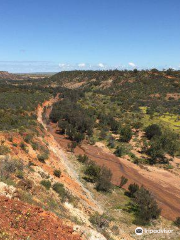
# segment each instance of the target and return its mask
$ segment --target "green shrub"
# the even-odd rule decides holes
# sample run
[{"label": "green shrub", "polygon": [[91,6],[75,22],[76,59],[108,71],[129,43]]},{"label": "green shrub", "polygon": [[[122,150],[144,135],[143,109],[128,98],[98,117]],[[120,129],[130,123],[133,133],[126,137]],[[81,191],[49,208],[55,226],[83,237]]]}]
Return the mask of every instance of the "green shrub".
[{"label": "green shrub", "polygon": [[30,143],[33,137],[32,135],[28,134],[24,137],[24,141],[27,143]]},{"label": "green shrub", "polygon": [[137,208],[137,212],[136,214],[138,218],[140,221],[141,222],[145,223],[145,224],[149,223],[149,221],[153,219],[157,219],[159,216],[161,212],[161,208],[160,210],[156,201],[152,195],[148,190],[143,187],[141,187],[134,195],[134,204],[135,204]]},{"label": "green shrub", "polygon": [[16,172],[16,177],[19,177],[17,178],[23,179],[24,177],[24,172],[23,171],[18,169]]},{"label": "green shrub", "polygon": [[75,147],[76,149],[77,143],[78,142],[70,142],[72,143],[68,143],[68,149],[70,152],[74,152]]},{"label": "green shrub", "polygon": [[21,142],[20,145],[21,149],[26,152],[28,152],[27,145],[23,142]]},{"label": "green shrub", "polygon": [[86,163],[90,160],[89,159],[87,155],[80,155],[82,154],[78,155],[77,160],[82,163]]},{"label": "green shrub", "polygon": [[120,135],[120,141],[125,142],[129,142],[131,140],[132,136],[132,131],[130,127],[131,126],[126,126],[122,128],[120,133],[121,137]]},{"label": "green shrub", "polygon": [[159,125],[155,124],[151,124],[153,125],[148,126],[145,130],[146,137],[149,139],[151,139],[155,136],[161,136],[162,135],[162,131]]},{"label": "green shrub", "polygon": [[110,136],[108,138],[108,145],[110,148],[114,148],[115,146],[115,141],[114,137]]},{"label": "green shrub", "polygon": [[121,189],[128,181],[128,179],[123,176],[121,176],[121,181],[119,186],[120,186]]},{"label": "green shrub", "polygon": [[96,190],[99,191],[110,191],[110,190],[112,186],[111,182],[112,174],[110,170],[103,166],[102,168],[101,168],[94,163],[95,162],[90,161],[89,162],[84,171],[85,176],[84,179],[89,182],[96,183]]},{"label": "green shrub", "polygon": [[86,167],[84,171],[84,173],[86,176],[86,178],[85,178],[87,181],[95,183],[99,177],[100,175],[100,167],[95,164],[94,162],[90,162]]},{"label": "green shrub", "polygon": [[24,166],[22,162],[22,161],[14,159],[10,160],[5,160],[0,162],[0,176],[4,178],[8,178],[9,176],[10,175],[16,172],[17,171],[23,171]]},{"label": "green shrub", "polygon": [[46,161],[48,159],[48,155],[45,153],[41,154],[37,154],[39,155],[37,157],[40,162],[45,163],[45,159]]},{"label": "green shrub", "polygon": [[53,188],[53,190],[57,193],[58,193],[59,196],[63,197],[66,193],[65,188],[64,190],[64,185],[60,183],[55,183],[52,188]]},{"label": "green shrub", "polygon": [[103,166],[100,171],[99,176],[96,181],[96,190],[98,191],[102,191],[106,192],[110,191],[110,190],[112,186],[111,181],[112,177],[112,173],[111,173],[110,169],[107,168]]},{"label": "green shrub", "polygon": [[0,145],[0,155],[5,155],[9,153],[10,151],[10,150],[7,146],[3,145]]},{"label": "green shrub", "polygon": [[38,150],[39,146],[38,148],[38,143],[36,142],[31,142],[31,147],[32,145],[33,150]]},{"label": "green shrub", "polygon": [[51,182],[48,180],[43,180],[39,183],[42,185],[48,190],[51,188]]},{"label": "green shrub", "polygon": [[177,217],[175,221],[174,222],[176,226],[180,227],[180,217]]},{"label": "green shrub", "polygon": [[109,222],[106,216],[105,215],[101,215],[97,212],[96,212],[90,216],[89,221],[94,225],[99,228],[104,229],[102,228],[107,228],[109,226]]},{"label": "green shrub", "polygon": [[132,198],[134,197],[136,192],[139,190],[139,186],[135,183],[134,184],[130,184],[128,187],[128,192],[126,192],[126,196],[127,195]]},{"label": "green shrub", "polygon": [[59,179],[61,175],[61,171],[57,169],[55,170],[54,171],[54,176],[58,177]]},{"label": "green shrub", "polygon": [[125,154],[125,150],[124,147],[120,146],[118,146],[115,151],[114,153],[117,157],[121,157]]}]

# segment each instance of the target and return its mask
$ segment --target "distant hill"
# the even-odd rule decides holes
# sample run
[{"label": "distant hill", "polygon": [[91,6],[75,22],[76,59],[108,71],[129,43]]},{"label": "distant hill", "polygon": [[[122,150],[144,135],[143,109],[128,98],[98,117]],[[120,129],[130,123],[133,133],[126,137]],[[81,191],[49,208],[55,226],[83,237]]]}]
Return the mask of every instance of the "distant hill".
[{"label": "distant hill", "polygon": [[42,72],[43,73],[18,73],[16,74],[10,73],[6,71],[0,71],[0,80],[21,80],[36,79],[42,79],[50,77],[56,73],[48,73],[50,72],[46,73]]},{"label": "distant hill", "polygon": [[13,74],[6,71],[0,71],[0,80],[21,80],[25,79],[21,76],[17,74]]},{"label": "distant hill", "polygon": [[127,110],[137,109],[141,106],[151,107],[152,109],[156,109],[157,112],[170,112],[179,113],[180,109],[179,101],[180,99],[180,71],[174,71],[171,69],[164,71],[158,71],[157,69],[137,71],[136,69],[132,71],[123,70],[125,71],[113,70],[115,71],[72,71],[68,72],[66,71],[56,74],[50,78],[52,86],[61,86],[70,89],[76,89],[80,88],[90,92],[96,92],[113,97],[113,101],[119,101],[119,104],[125,106],[123,107]]}]

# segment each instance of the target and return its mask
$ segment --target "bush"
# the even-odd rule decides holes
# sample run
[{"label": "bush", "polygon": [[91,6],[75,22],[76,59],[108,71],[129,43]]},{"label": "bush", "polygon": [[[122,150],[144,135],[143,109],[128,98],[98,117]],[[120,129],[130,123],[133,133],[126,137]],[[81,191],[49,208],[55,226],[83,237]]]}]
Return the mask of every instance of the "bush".
[{"label": "bush", "polygon": [[55,183],[52,188],[53,188],[53,190],[57,193],[58,193],[59,196],[63,197],[66,193],[65,188],[64,190],[64,185],[60,183]]},{"label": "bush", "polygon": [[154,164],[156,163],[158,159],[162,162],[164,161],[164,155],[165,153],[163,147],[159,138],[158,137],[154,137],[153,140],[151,140],[149,149],[147,149],[146,153],[151,157],[150,162],[150,164]]},{"label": "bush", "polygon": [[99,191],[103,191],[107,192],[110,191],[110,190],[112,186],[111,182],[112,176],[112,174],[110,170],[103,166],[100,171],[99,177],[97,178],[96,183],[96,190]]},{"label": "bush", "polygon": [[31,136],[33,135],[27,134],[24,139],[24,140],[26,143],[30,143],[33,137]]},{"label": "bush", "polygon": [[111,182],[112,174],[110,170],[103,166],[102,169],[93,162],[89,162],[88,167],[87,165],[84,171],[85,176],[84,179],[89,182],[96,183],[96,190],[99,191],[110,191],[110,190],[112,186]]},{"label": "bush", "polygon": [[23,142],[21,142],[20,145],[21,149],[27,153],[28,151],[27,145]]},{"label": "bush", "polygon": [[100,175],[100,167],[95,164],[96,163],[90,162],[88,166],[85,168],[84,173],[87,177],[85,179],[90,182],[95,183],[99,177]]},{"label": "bush", "polygon": [[155,136],[161,136],[162,134],[162,132],[160,126],[156,124],[151,124],[153,125],[148,126],[145,130],[146,137],[150,140],[151,139]]},{"label": "bush", "polygon": [[137,213],[136,213],[138,218],[139,218],[141,222],[148,223],[152,219],[157,219],[159,216],[161,212],[161,209],[158,208],[158,205],[156,201],[152,195],[148,190],[143,187],[141,187],[134,195],[134,204],[136,205],[137,209]]},{"label": "bush", "polygon": [[48,180],[43,180],[39,183],[42,185],[48,190],[51,188],[51,182]]},{"label": "bush", "polygon": [[58,177],[59,179],[61,175],[61,171],[56,169],[55,171],[54,169],[54,176]]},{"label": "bush", "polygon": [[103,140],[107,137],[107,131],[103,129],[102,129],[99,136],[100,139]]},{"label": "bush", "polygon": [[10,151],[10,150],[7,146],[3,145],[0,145],[0,155],[5,155],[9,153]]},{"label": "bush", "polygon": [[180,227],[180,217],[177,217],[175,221],[174,222],[176,226]]},{"label": "bush", "polygon": [[87,163],[89,160],[88,156],[86,155],[78,155],[77,159],[78,159],[79,162],[83,163]]},{"label": "bush", "polygon": [[38,143],[36,142],[31,142],[31,147],[32,145],[33,150],[38,150]]},{"label": "bush", "polygon": [[108,145],[110,148],[114,148],[115,146],[115,141],[114,137],[110,136],[108,140]]},{"label": "bush", "polygon": [[122,157],[124,155],[125,151],[124,147],[120,146],[118,146],[115,151],[114,154],[118,157]]},{"label": "bush", "polygon": [[111,122],[110,120],[110,125],[111,131],[115,133],[119,130],[120,126],[120,124],[115,120],[113,118]]},{"label": "bush", "polygon": [[121,181],[119,186],[120,186],[121,189],[128,181],[128,179],[123,176],[121,176]]},{"label": "bush", "polygon": [[18,179],[23,179],[24,178],[24,174],[22,170],[17,170],[16,173],[16,177],[20,178]]},{"label": "bush", "polygon": [[128,187],[128,192],[126,192],[126,196],[127,195],[132,198],[134,197],[136,192],[139,190],[139,186],[135,183],[134,184],[130,184]]},{"label": "bush", "polygon": [[70,142],[72,143],[68,143],[68,149],[70,152],[74,152],[75,147],[76,149],[77,143],[75,142]]},{"label": "bush", "polygon": [[38,154],[38,156],[37,157],[40,162],[45,163],[45,160],[48,159],[48,155],[45,153],[43,154]]},{"label": "bush", "polygon": [[103,215],[101,215],[97,212],[95,212],[92,216],[91,214],[89,221],[94,225],[97,227],[102,229],[107,227],[109,226],[109,222],[105,216]]},{"label": "bush", "polygon": [[16,172],[17,171],[23,171],[24,165],[23,167],[23,163],[19,160],[15,160],[13,159],[11,160],[7,160],[1,161],[0,166],[0,176],[6,178],[8,178],[10,174],[12,174]]},{"label": "bush", "polygon": [[121,131],[120,141],[125,142],[129,142],[131,140],[132,136],[132,131],[130,127],[131,126],[126,126],[122,128]]}]

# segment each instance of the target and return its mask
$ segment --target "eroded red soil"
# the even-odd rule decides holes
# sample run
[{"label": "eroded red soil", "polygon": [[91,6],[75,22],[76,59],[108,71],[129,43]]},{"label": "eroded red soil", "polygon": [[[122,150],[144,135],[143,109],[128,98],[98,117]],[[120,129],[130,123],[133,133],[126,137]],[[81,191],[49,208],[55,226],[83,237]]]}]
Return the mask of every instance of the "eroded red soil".
[{"label": "eroded red soil", "polygon": [[[72,228],[63,224],[61,220],[56,216],[53,213],[47,212],[42,209],[38,207],[32,206],[17,200],[11,200],[4,197],[0,197],[0,239],[9,239],[17,240],[21,239],[44,240],[80,240],[81,238],[74,233]],[[6,237],[8,238],[4,238],[2,236]]]},{"label": "eroded red soil", "polygon": [[[180,215],[180,178],[174,174],[168,171],[154,167],[148,167],[148,169],[144,169],[132,163],[124,158],[119,158],[107,151],[100,147],[94,146],[87,144],[83,144],[82,146],[75,149],[75,154],[85,154],[99,165],[103,166],[104,165],[112,170],[113,176],[112,180],[113,184],[117,185],[120,183],[120,179],[122,175],[128,178],[128,182],[125,186],[125,190],[130,183],[136,183],[140,185],[143,185],[152,192],[158,202],[159,205],[162,209],[162,215],[168,219],[173,220]],[[70,141],[63,136],[58,134],[56,130],[57,130],[56,125],[51,123],[48,128],[48,129],[54,137],[61,147],[67,150],[67,146]]]}]

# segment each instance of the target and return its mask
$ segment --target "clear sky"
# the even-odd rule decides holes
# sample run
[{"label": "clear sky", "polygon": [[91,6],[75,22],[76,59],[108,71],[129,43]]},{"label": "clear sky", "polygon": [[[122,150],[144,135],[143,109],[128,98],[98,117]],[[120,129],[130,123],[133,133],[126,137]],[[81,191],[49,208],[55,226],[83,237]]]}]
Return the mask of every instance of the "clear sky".
[{"label": "clear sky", "polygon": [[12,72],[50,72],[75,69],[86,69],[141,68],[149,68],[156,67],[161,69],[170,67],[180,69],[180,0],[0,0],[0,70],[6,70]]}]

